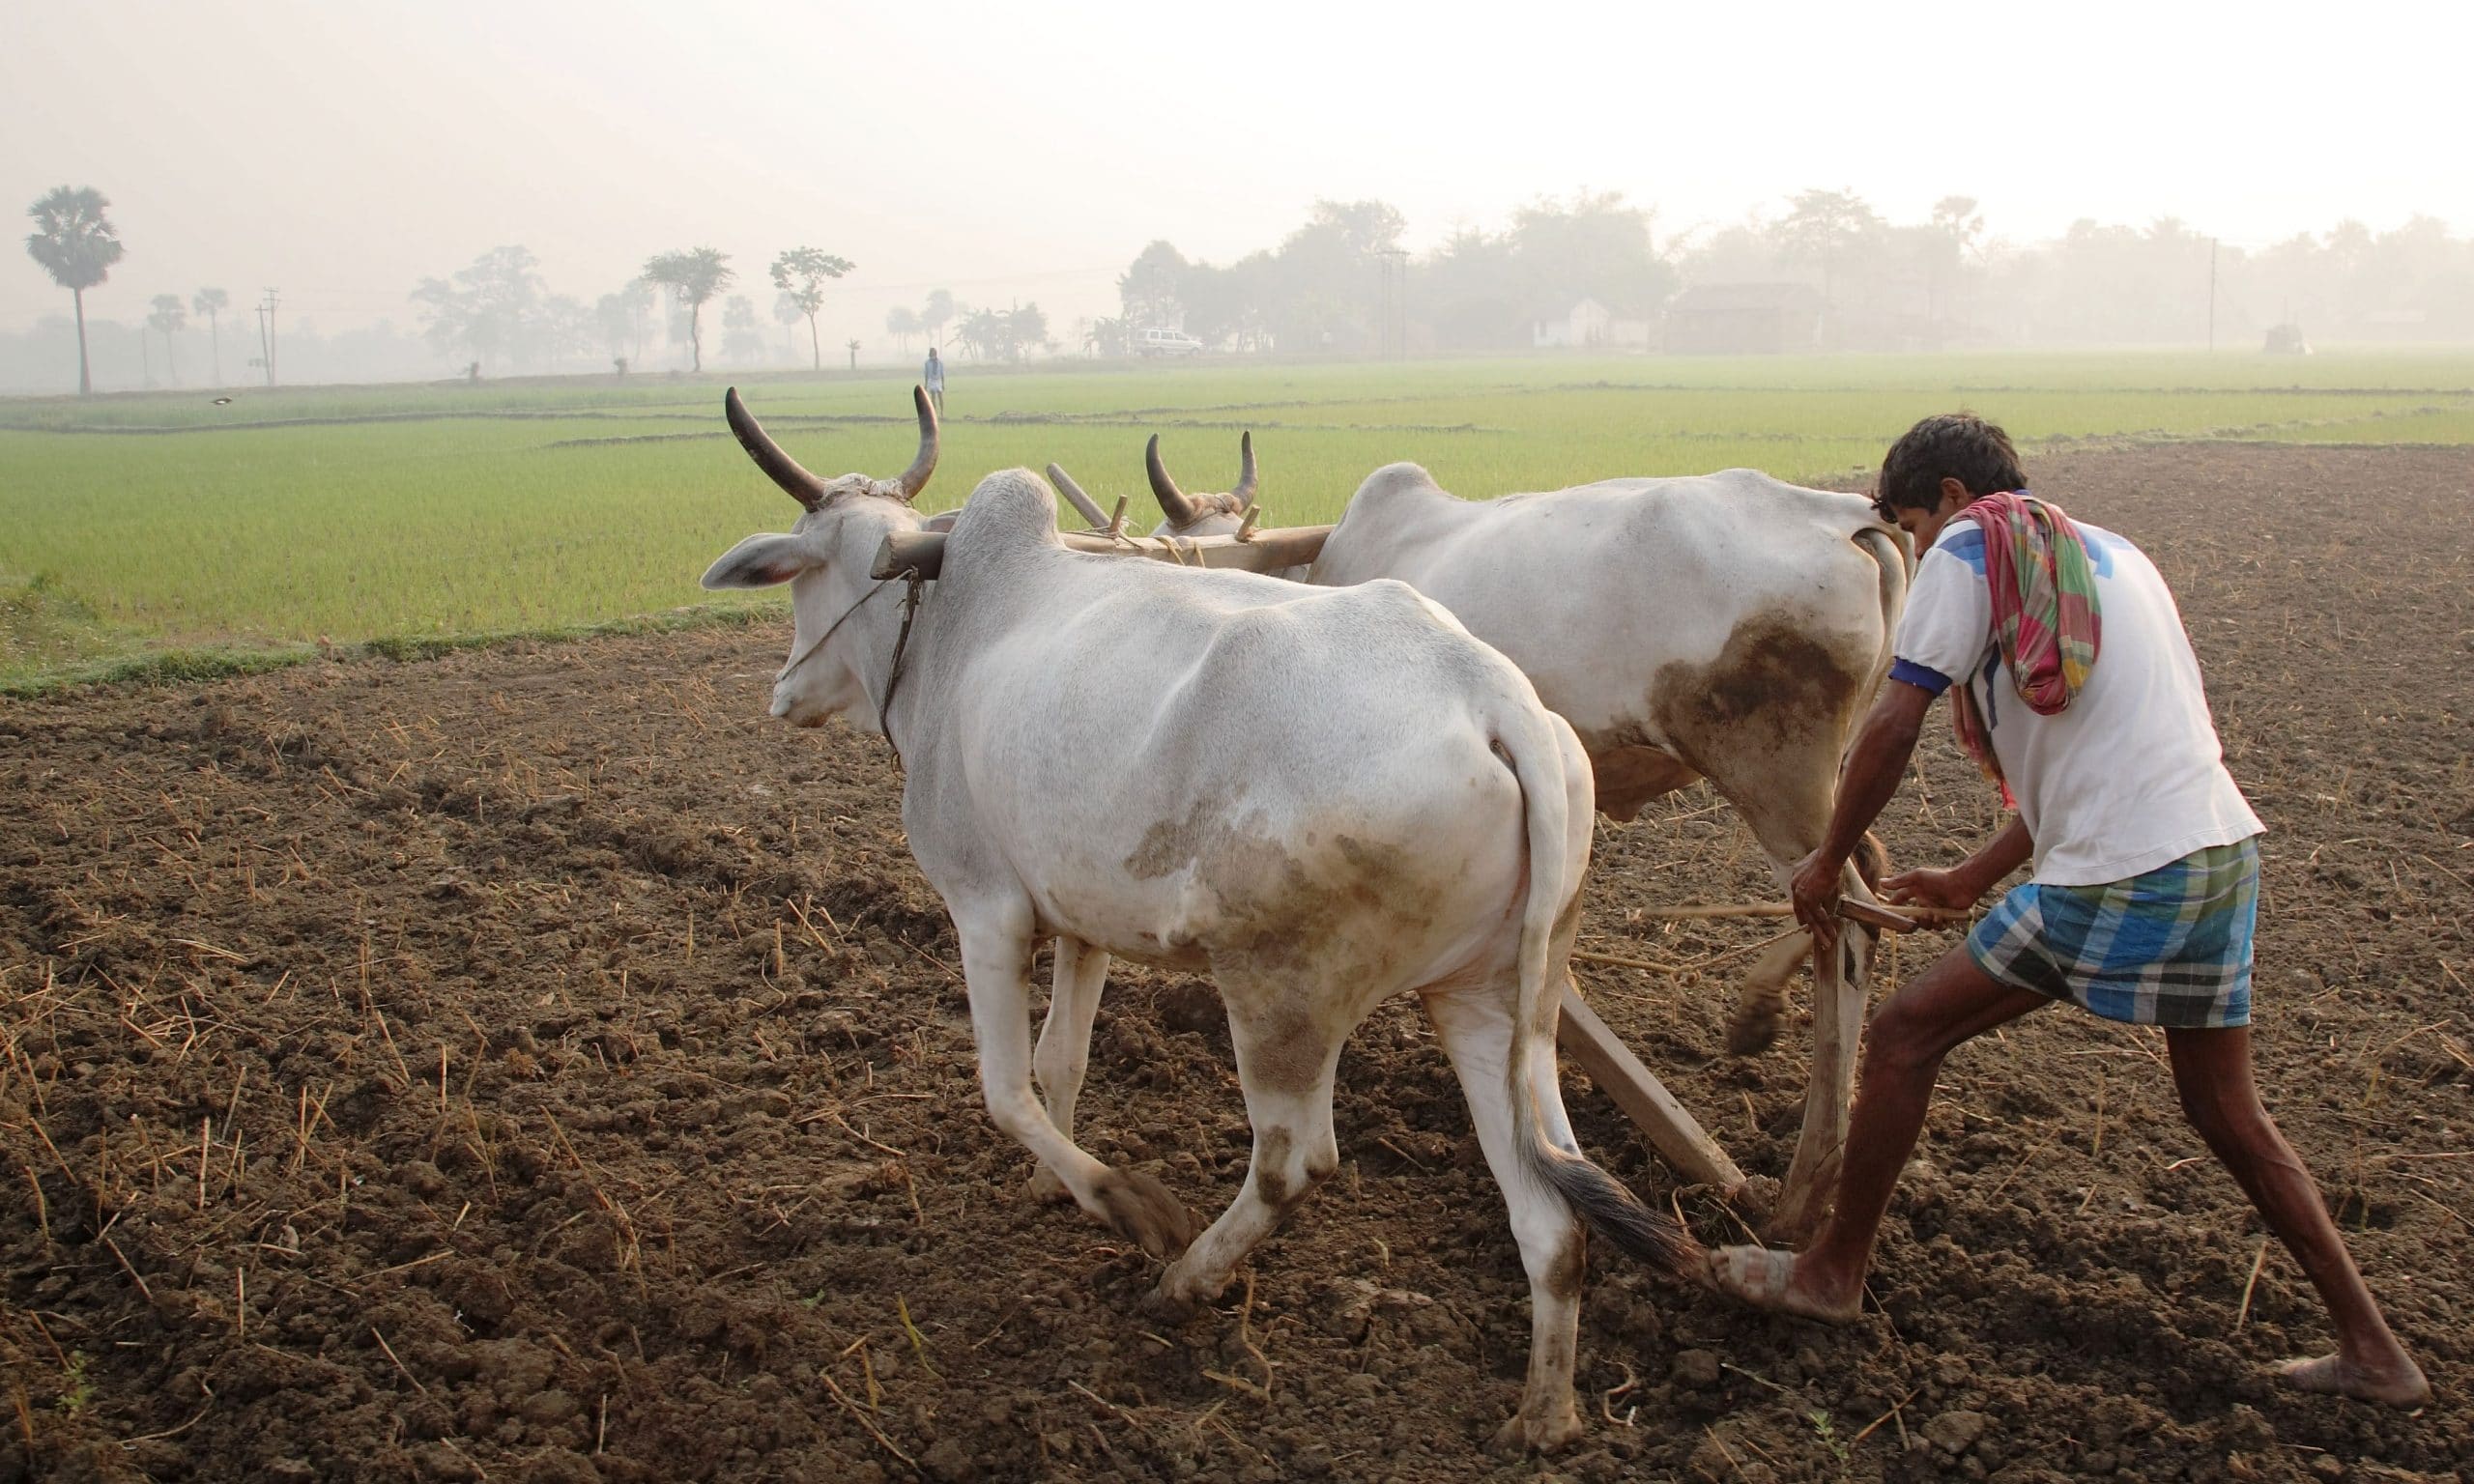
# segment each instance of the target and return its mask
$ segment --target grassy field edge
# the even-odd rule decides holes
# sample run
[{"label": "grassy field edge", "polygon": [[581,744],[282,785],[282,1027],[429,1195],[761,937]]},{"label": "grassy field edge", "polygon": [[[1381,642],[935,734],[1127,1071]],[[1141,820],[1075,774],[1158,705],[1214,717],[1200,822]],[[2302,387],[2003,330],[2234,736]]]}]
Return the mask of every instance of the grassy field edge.
[{"label": "grassy field edge", "polygon": [[118,655],[0,680],[0,699],[37,699],[88,689],[182,685],[274,671],[309,663],[420,663],[461,652],[530,642],[550,643],[749,626],[787,614],[787,601],[701,605],[590,623],[461,635],[379,638],[348,644],[314,645],[169,647]]}]

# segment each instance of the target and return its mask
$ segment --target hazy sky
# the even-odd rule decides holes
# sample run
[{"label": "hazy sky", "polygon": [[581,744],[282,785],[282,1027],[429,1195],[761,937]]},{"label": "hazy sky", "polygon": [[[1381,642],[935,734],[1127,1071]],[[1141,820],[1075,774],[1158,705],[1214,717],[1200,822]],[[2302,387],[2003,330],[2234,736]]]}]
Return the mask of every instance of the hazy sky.
[{"label": "hazy sky", "polygon": [[[9,4],[0,24],[0,199],[17,210],[55,184],[94,185],[109,196],[129,252],[91,312],[134,321],[151,294],[219,284],[243,306],[268,284],[325,328],[413,315],[407,291],[502,243],[531,246],[553,289],[591,300],[664,248],[709,243],[733,254],[746,292],[770,310],[763,266],[783,246],[810,243],[856,261],[824,328],[878,339],[884,307],[943,285],[975,304],[1038,299],[1061,334],[1073,316],[1114,309],[1113,275],[1153,237],[1217,262],[1276,243],[1318,197],[1382,197],[1403,210],[1417,248],[1462,225],[1492,227],[1536,194],[1615,189],[1656,210],[1660,237],[1765,210],[1805,186],[1854,187],[1892,219],[1915,219],[1948,192],[1975,195],[1997,236],[2033,240],[2085,215],[2138,224],[2170,213],[2234,243],[2258,243],[2351,215],[2385,229],[2420,210],[2474,231],[2468,85],[2474,9],[2462,0],[2298,8],[2175,3],[1708,5],[1689,13],[1655,4],[1362,8],[1345,4],[872,4],[618,0],[85,0],[75,5]],[[67,299],[20,250],[0,267],[0,328],[64,310]]]}]

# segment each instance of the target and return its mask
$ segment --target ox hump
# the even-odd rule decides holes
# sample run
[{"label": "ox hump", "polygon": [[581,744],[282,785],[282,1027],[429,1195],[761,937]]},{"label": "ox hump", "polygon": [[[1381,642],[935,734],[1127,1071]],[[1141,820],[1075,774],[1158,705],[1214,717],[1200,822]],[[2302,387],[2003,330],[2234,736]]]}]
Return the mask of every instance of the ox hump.
[{"label": "ox hump", "polygon": [[952,526],[953,546],[948,555],[948,566],[957,556],[966,560],[972,553],[992,549],[1056,544],[1057,502],[1053,489],[1041,477],[1026,469],[1017,468],[991,472],[977,484]]},{"label": "ox hump", "polygon": [[1378,469],[1365,478],[1351,502],[1383,500],[1404,497],[1442,496],[1446,494],[1424,467],[1412,462],[1397,462]]}]

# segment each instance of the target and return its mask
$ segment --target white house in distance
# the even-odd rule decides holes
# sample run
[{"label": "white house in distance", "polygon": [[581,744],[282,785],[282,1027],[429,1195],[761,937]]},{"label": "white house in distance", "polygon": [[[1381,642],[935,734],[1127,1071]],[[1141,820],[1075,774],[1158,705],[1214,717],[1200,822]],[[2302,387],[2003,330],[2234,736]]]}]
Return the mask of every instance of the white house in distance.
[{"label": "white house in distance", "polygon": [[1619,319],[1602,303],[1592,298],[1581,298],[1563,316],[1535,320],[1533,324],[1533,348],[1596,348],[1647,350],[1652,342],[1652,325],[1646,320]]}]

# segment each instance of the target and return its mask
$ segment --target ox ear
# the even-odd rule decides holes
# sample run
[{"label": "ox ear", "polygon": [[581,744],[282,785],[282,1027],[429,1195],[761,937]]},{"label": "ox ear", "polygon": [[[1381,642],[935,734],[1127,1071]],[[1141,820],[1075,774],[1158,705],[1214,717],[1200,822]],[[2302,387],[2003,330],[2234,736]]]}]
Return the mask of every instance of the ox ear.
[{"label": "ox ear", "polygon": [[719,558],[702,575],[701,587],[709,590],[766,587],[789,582],[815,562],[809,547],[800,536],[789,534],[757,534],[743,540]]}]

